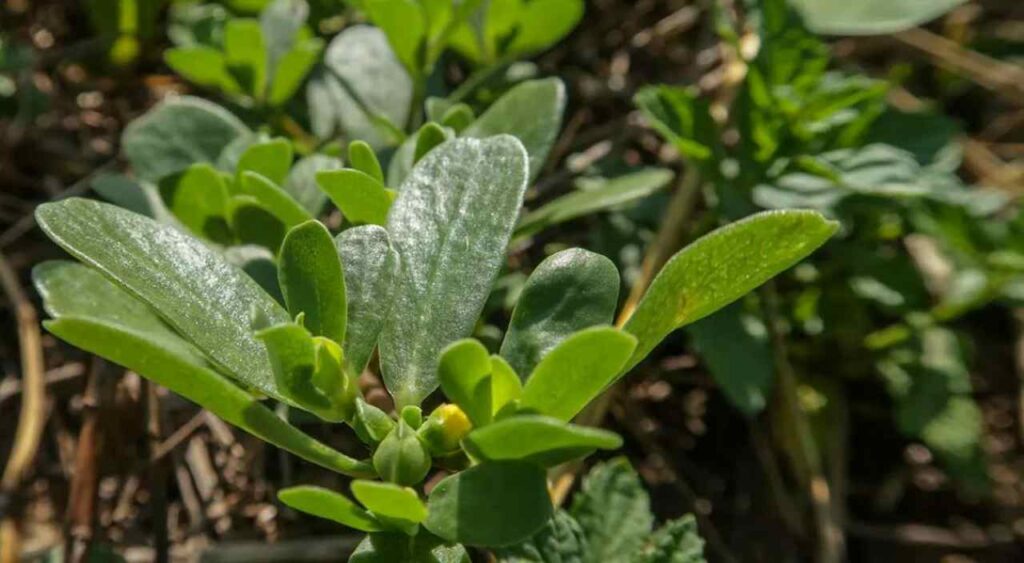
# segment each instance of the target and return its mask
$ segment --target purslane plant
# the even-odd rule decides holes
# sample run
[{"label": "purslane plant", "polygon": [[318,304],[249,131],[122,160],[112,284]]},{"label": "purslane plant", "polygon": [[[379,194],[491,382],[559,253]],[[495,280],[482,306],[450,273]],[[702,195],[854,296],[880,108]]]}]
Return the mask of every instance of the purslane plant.
[{"label": "purslane plant", "polygon": [[[36,268],[35,279],[50,315],[47,330],[72,344],[124,366],[192,400],[240,428],[314,463],[357,478],[351,486],[355,501],[337,492],[305,487],[283,491],[280,498],[289,505],[369,533],[352,561],[412,561],[427,553],[440,560],[465,560],[463,545],[493,547],[515,544],[537,532],[552,516],[545,472],[547,467],[620,445],[617,435],[569,423],[586,404],[645,357],[669,332],[714,312],[808,255],[834,233],[837,225],[810,211],[779,211],[752,216],[698,240],[671,259],[622,328],[609,327],[617,303],[618,275],[609,259],[577,248],[552,255],[533,272],[519,301],[499,355],[469,338],[506,253],[529,178],[529,157],[521,142],[508,135],[481,139],[463,138],[441,143],[416,164],[400,186],[384,225],[351,227],[334,237],[315,219],[290,227],[277,254],[282,306],[246,274],[203,243],[177,229],[123,209],[90,200],[72,199],[40,206],[36,216],[45,233],[82,263],[50,262]],[[368,447],[361,460],[337,452],[288,424],[259,402],[266,397],[310,412],[327,421],[346,423]],[[378,347],[381,375],[398,408],[387,414],[362,399],[355,380]],[[440,386],[448,401],[424,416],[419,404]],[[434,468],[451,472],[424,497],[422,483]]]}]

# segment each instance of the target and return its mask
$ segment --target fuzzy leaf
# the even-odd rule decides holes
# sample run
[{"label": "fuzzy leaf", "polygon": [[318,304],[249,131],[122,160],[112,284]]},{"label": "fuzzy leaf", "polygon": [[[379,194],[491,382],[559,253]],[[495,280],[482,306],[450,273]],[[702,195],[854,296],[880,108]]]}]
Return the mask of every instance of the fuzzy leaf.
[{"label": "fuzzy leaf", "polygon": [[759,213],[716,230],[683,249],[670,259],[655,278],[623,329],[637,337],[639,344],[626,366],[627,370],[641,360],[666,336],[675,329],[696,321],[729,304],[804,258],[827,241],[837,230],[838,224],[810,211],[781,211]]},{"label": "fuzzy leaf", "polygon": [[281,185],[285,179],[291,166],[293,155],[292,144],[284,138],[277,138],[268,141],[251,144],[243,151],[238,161],[236,172],[240,177],[248,171],[257,173],[277,185]]},{"label": "fuzzy leaf", "polygon": [[400,486],[396,484],[376,481],[356,480],[351,485],[352,491],[357,500],[361,503],[376,517],[390,521],[417,524],[423,522],[427,517],[427,508],[412,488]]},{"label": "fuzzy leaf", "polygon": [[307,94],[314,134],[319,138],[327,138],[340,131],[346,133],[348,137],[362,139],[374,147],[383,147],[397,142],[391,130],[403,127],[406,123],[413,93],[412,80],[388,44],[386,36],[380,29],[365,25],[354,25],[343,30],[330,42],[324,55],[325,71],[314,75],[307,89]]},{"label": "fuzzy leaf", "polygon": [[299,224],[314,219],[304,207],[293,199],[289,194],[276,184],[260,174],[250,171],[241,173],[241,186],[243,193],[254,198],[269,212],[284,224],[286,228],[291,228]]},{"label": "fuzzy leaf", "polygon": [[511,134],[521,141],[529,156],[531,180],[537,177],[559,132],[566,103],[565,86],[557,77],[523,82],[510,90],[496,101],[475,121],[464,130],[461,137],[484,138],[500,134]]},{"label": "fuzzy leaf", "polygon": [[492,416],[491,359],[485,347],[476,339],[463,339],[448,346],[441,352],[438,373],[441,387],[446,396],[463,410],[476,427],[480,427],[490,422]]},{"label": "fuzzy leaf", "polygon": [[549,467],[588,455],[598,449],[615,449],[621,447],[622,439],[616,434],[598,429],[572,425],[550,417],[535,415],[520,415],[507,418],[473,431],[463,440],[464,449],[476,458],[489,461],[512,460],[521,460]]},{"label": "fuzzy leaf", "polygon": [[390,208],[394,199],[394,193],[386,188],[374,178],[358,170],[352,169],[344,169],[321,172],[316,175],[317,183],[348,221],[356,225],[366,224],[384,225]]},{"label": "fuzzy leaf", "polygon": [[245,92],[258,99],[262,98],[267,78],[267,50],[259,23],[255,19],[239,18],[229,20],[224,29],[224,50],[227,67]]},{"label": "fuzzy leaf", "polygon": [[384,183],[384,175],[379,161],[373,150],[367,142],[357,140],[349,144],[348,149],[349,164],[353,168],[366,174],[382,184]]},{"label": "fuzzy leaf", "polygon": [[56,319],[44,322],[49,331],[66,342],[132,370],[197,404],[230,423],[259,438],[309,461],[338,472],[363,476],[373,475],[372,467],[341,454],[293,427],[257,401],[248,393],[209,367],[199,350],[173,332],[151,309],[96,271],[80,264],[62,261],[43,263],[33,271],[35,283],[44,299],[46,310]]},{"label": "fuzzy leaf", "polygon": [[599,326],[582,330],[567,338],[543,358],[526,381],[520,403],[522,409],[533,410],[566,421],[571,419],[612,382],[621,371],[638,343],[630,334],[611,327]]},{"label": "fuzzy leaf", "polygon": [[198,163],[191,166],[184,171],[164,177],[160,182],[159,189],[161,197],[167,207],[181,223],[195,234],[222,244],[231,241],[231,235],[226,217],[229,197],[228,188],[221,174],[208,163]]},{"label": "fuzzy leaf", "polygon": [[346,288],[342,265],[332,237],[324,225],[312,219],[293,228],[286,235],[281,247],[279,267],[279,283],[289,312],[293,317],[303,313],[305,326],[313,335],[326,337],[340,344],[345,341],[347,317]]},{"label": "fuzzy leaf", "polygon": [[194,46],[168,49],[164,54],[164,59],[168,66],[188,81],[203,87],[219,89],[230,94],[239,92],[240,88],[232,75],[228,72],[226,60],[222,52],[209,46]]},{"label": "fuzzy leaf", "polygon": [[277,495],[280,501],[293,509],[336,522],[345,526],[365,532],[378,532],[384,529],[374,517],[343,495],[321,487],[313,486],[297,486],[281,490]]},{"label": "fuzzy leaf", "polygon": [[389,214],[387,228],[399,258],[399,274],[394,283],[395,301],[381,335],[381,360],[384,380],[399,406],[417,404],[437,387],[437,357],[444,347],[472,331],[501,265],[526,185],[527,159],[522,145],[512,136],[497,136],[486,140],[458,139],[444,144],[429,153],[413,170],[402,186]]},{"label": "fuzzy leaf", "polygon": [[590,188],[577,190],[555,199],[537,209],[527,213],[516,227],[515,238],[526,237],[559,224],[599,212],[615,209],[627,203],[642,199],[666,186],[674,178],[671,171],[659,168],[648,168],[622,176],[605,180],[600,185]]},{"label": "fuzzy leaf", "polygon": [[877,35],[895,33],[928,22],[966,2],[966,0],[864,0],[857,2],[845,2],[841,0],[793,0],[793,4],[803,15],[809,28],[818,33],[840,35]]},{"label": "fuzzy leaf", "polygon": [[107,204],[76,198],[71,198],[37,207],[36,218],[46,234],[72,255],[97,269],[151,307],[180,334],[192,342],[217,366],[244,384],[276,398],[283,399],[277,389],[271,369],[265,360],[265,347],[251,334],[250,321],[254,309],[274,324],[289,321],[287,313],[248,276],[195,239],[171,227]]},{"label": "fuzzy leaf", "polygon": [[517,373],[524,377],[531,372],[544,355],[576,331],[592,326],[611,323],[618,302],[619,286],[619,274],[615,266],[608,258],[582,249],[575,248],[559,252],[545,259],[528,278],[513,312],[509,327],[501,346],[501,353]]},{"label": "fuzzy leaf", "polygon": [[250,134],[249,129],[227,110],[211,102],[196,97],[184,96],[162,102],[126,127],[121,139],[124,153],[139,178],[150,181],[156,181],[169,174],[183,170],[194,163],[203,162],[215,162],[224,148],[238,137]]},{"label": "fuzzy leaf", "polygon": [[526,462],[507,461],[503,462],[486,462],[445,478],[435,486],[428,498],[428,516],[423,525],[431,532],[443,539],[468,545],[490,547],[506,546],[524,540],[543,527],[552,514],[552,505],[548,495],[545,471],[537,466]]},{"label": "fuzzy leaf", "polygon": [[269,88],[268,99],[269,104],[273,106],[280,106],[286,103],[295,93],[299,88],[312,68],[316,63],[323,48],[323,42],[318,39],[311,39],[297,44],[282,56],[276,68]]},{"label": "fuzzy leaf", "polygon": [[377,226],[364,226],[346,230],[335,238],[335,244],[344,268],[348,307],[348,323],[344,345],[345,360],[355,374],[361,373],[368,363],[378,340],[386,316],[392,305],[392,284],[398,264],[386,230]]}]

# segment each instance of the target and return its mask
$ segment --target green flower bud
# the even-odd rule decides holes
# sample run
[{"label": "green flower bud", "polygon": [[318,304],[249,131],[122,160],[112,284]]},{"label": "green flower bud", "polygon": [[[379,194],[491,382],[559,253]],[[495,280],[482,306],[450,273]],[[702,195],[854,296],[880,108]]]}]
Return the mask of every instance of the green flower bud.
[{"label": "green flower bud", "polygon": [[435,457],[445,457],[450,455],[454,452],[458,451],[460,442],[472,429],[472,425],[467,416],[459,407],[453,404],[444,404],[435,409],[419,429],[419,434],[431,453]]},{"label": "green flower bud", "polygon": [[357,397],[361,396],[356,378],[344,369],[344,361],[342,349],[336,342],[324,337],[314,337],[315,355],[314,372],[312,376],[313,385],[325,396],[328,402],[330,414],[334,420],[351,421],[355,415],[355,405]]},{"label": "green flower bud", "polygon": [[420,440],[415,431],[403,420],[399,420],[398,424],[390,434],[381,442],[373,456],[373,464],[381,478],[387,481],[406,486],[414,485],[422,481],[426,476],[431,466],[431,458],[425,446]]}]

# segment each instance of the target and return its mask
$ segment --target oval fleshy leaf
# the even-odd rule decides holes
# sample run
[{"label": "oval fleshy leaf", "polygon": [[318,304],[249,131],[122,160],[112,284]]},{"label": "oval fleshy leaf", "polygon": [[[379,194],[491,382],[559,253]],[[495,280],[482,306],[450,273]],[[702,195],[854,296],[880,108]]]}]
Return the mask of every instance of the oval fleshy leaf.
[{"label": "oval fleshy leaf", "polygon": [[418,403],[437,387],[437,358],[442,349],[450,343],[471,333],[501,265],[526,186],[528,160],[522,146],[514,137],[503,135],[483,140],[457,139],[437,147],[420,161],[403,184],[389,214],[387,228],[399,258],[399,273],[394,284],[395,302],[382,331],[380,349],[384,380],[400,407]]},{"label": "oval fleshy leaf", "polygon": [[451,344],[443,350],[440,356],[438,372],[441,387],[446,396],[466,413],[475,426],[482,426],[490,422],[492,414],[491,372],[492,368],[490,355],[484,346],[476,339],[464,339]]},{"label": "oval fleshy leaf", "polygon": [[374,517],[343,495],[322,487],[312,486],[296,486],[282,490],[277,494],[280,501],[293,509],[336,522],[345,526],[365,532],[377,532],[385,530]]},{"label": "oval fleshy leaf", "polygon": [[368,174],[354,169],[344,169],[321,172],[317,174],[316,179],[320,188],[343,214],[346,220],[356,225],[368,224],[384,225],[390,208],[394,199],[394,193]]},{"label": "oval fleshy leaf", "polygon": [[346,286],[341,262],[332,237],[325,226],[317,221],[313,220],[301,224],[290,230],[282,243],[278,268],[279,282],[289,313],[294,317],[303,313],[305,327],[314,335],[329,338],[340,344],[344,342],[347,320]]},{"label": "oval fleshy leaf", "polygon": [[636,347],[636,339],[629,334],[612,327],[593,327],[577,332],[565,340],[544,357],[526,381],[520,403],[521,408],[536,411],[566,421],[570,420],[614,380]]},{"label": "oval fleshy leaf", "polygon": [[45,308],[55,319],[44,323],[49,331],[66,342],[132,370],[197,404],[230,423],[255,436],[297,456],[332,470],[356,476],[371,476],[375,473],[370,465],[341,454],[293,427],[225,377],[209,368],[198,349],[174,333],[150,308],[96,271],[81,264],[61,261],[41,264],[33,272],[35,283],[44,299]]},{"label": "oval fleshy leaf", "polygon": [[150,181],[156,181],[169,174],[180,171],[197,162],[216,162],[223,149],[237,138],[251,134],[245,124],[227,110],[211,102],[196,97],[184,96],[160,103],[141,117],[131,122],[125,129],[121,139],[123,150],[135,173],[139,178]]},{"label": "oval fleshy leaf", "polygon": [[496,101],[477,119],[462,132],[463,137],[484,138],[501,134],[511,134],[521,141],[529,156],[531,180],[536,178],[545,162],[560,129],[566,101],[564,84],[557,78],[525,81],[511,89]]},{"label": "oval fleshy leaf", "polygon": [[636,336],[638,344],[624,371],[638,363],[670,332],[704,317],[736,300],[807,256],[827,241],[838,230],[838,223],[827,220],[817,212],[793,210],[759,213],[721,228],[699,239],[679,252],[668,261],[656,277],[624,327],[626,331]]},{"label": "oval fleshy leaf", "polygon": [[572,425],[551,417],[536,415],[520,415],[507,418],[473,431],[464,439],[463,444],[467,451],[476,458],[489,461],[510,460],[521,460],[549,467],[588,455],[598,449],[615,449],[621,447],[622,439],[614,433],[594,428]]},{"label": "oval fleshy leaf", "polygon": [[474,546],[493,547],[505,546],[524,540],[543,527],[553,513],[551,501],[548,495],[545,471],[535,464],[519,461],[485,462],[443,479],[430,493],[427,506],[429,513],[424,525],[429,531],[446,540]]},{"label": "oval fleshy leaf", "polygon": [[574,248],[556,253],[544,260],[528,278],[513,312],[509,327],[501,346],[501,354],[521,377],[527,376],[548,352],[576,331],[592,326],[611,323],[617,306],[619,293],[619,272],[609,258],[582,249]]},{"label": "oval fleshy leaf", "polygon": [[415,534],[419,524],[427,518],[427,508],[414,489],[387,482],[360,480],[352,481],[351,488],[354,496],[361,503],[386,527],[411,535]]},{"label": "oval fleshy leaf", "polygon": [[160,317],[203,352],[213,363],[239,381],[263,393],[282,400],[266,357],[265,348],[251,332],[250,321],[254,309],[274,324],[289,321],[287,313],[247,275],[197,240],[169,226],[159,224],[150,219],[110,205],[83,199],[71,198],[59,202],[38,206],[36,216],[39,224],[49,237],[75,257],[92,266],[155,310]]},{"label": "oval fleshy leaf", "polygon": [[378,226],[364,226],[345,230],[335,238],[335,245],[343,265],[347,293],[348,317],[345,341],[343,345],[346,363],[354,374],[362,373],[368,363],[376,346],[384,321],[392,305],[392,286],[398,264],[386,230]]},{"label": "oval fleshy leaf", "polygon": [[293,159],[293,152],[291,143],[283,138],[277,138],[262,142],[255,143],[247,147],[239,158],[236,171],[239,176],[245,172],[255,172],[279,186],[285,181]]}]

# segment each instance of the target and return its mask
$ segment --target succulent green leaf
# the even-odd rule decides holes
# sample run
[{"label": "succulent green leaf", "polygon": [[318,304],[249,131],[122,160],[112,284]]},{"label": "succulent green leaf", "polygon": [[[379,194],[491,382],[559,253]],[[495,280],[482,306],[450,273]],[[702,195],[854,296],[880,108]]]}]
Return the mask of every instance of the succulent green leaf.
[{"label": "succulent green leaf", "polygon": [[598,449],[615,449],[622,446],[622,439],[614,433],[599,429],[573,425],[551,417],[536,415],[516,415],[474,430],[463,440],[463,446],[474,458],[491,461],[512,460],[522,460],[549,467],[583,457]]},{"label": "succulent green leaf", "polygon": [[159,188],[160,194],[166,206],[182,224],[194,233],[218,243],[224,244],[231,241],[230,229],[226,218],[228,207],[229,194],[227,185],[219,172],[208,163],[196,163],[180,173],[176,173],[165,177],[160,181]]},{"label": "succulent green leaf", "polygon": [[524,1],[518,17],[519,23],[515,36],[508,48],[509,52],[523,55],[532,54],[546,49],[556,43],[571,32],[582,18],[584,13],[584,0],[560,0],[559,2],[549,3],[530,1]]},{"label": "succulent green leaf", "polygon": [[457,545],[447,545],[437,537],[420,530],[414,537],[393,533],[376,533],[368,535],[357,547],[349,559],[349,563],[470,563],[470,558],[464,547]]},{"label": "succulent green leaf", "polygon": [[865,0],[858,2],[844,2],[840,0],[793,0],[793,4],[802,14],[808,27],[818,33],[838,35],[878,35],[899,32],[932,20],[966,2],[966,0]]},{"label": "succulent green leaf", "polygon": [[611,327],[599,326],[582,330],[567,338],[545,356],[533,371],[524,385],[520,406],[524,409],[533,410],[566,421],[571,419],[612,382],[621,371],[638,343],[632,335]]},{"label": "succulent green leaf", "polygon": [[292,487],[281,490],[278,494],[278,499],[284,504],[296,510],[336,522],[345,526],[365,532],[378,532],[384,529],[374,517],[343,495],[321,487],[308,485]]},{"label": "succulent green leaf", "polygon": [[509,327],[501,346],[501,354],[521,377],[528,375],[546,354],[574,332],[591,326],[611,323],[618,302],[619,290],[619,274],[616,267],[608,258],[582,249],[574,248],[556,253],[544,260],[528,278],[513,312]]},{"label": "succulent green leaf", "polygon": [[150,181],[156,181],[169,174],[180,171],[197,162],[216,162],[223,149],[238,137],[251,134],[249,130],[240,120],[225,109],[211,102],[196,97],[184,96],[162,102],[126,127],[121,140],[124,153],[139,178]]},{"label": "succulent green leaf", "polygon": [[267,78],[267,52],[262,32],[258,21],[254,19],[240,18],[229,20],[224,29],[224,50],[227,67],[245,92],[257,99],[262,99]]},{"label": "succulent green leaf", "polygon": [[305,326],[314,335],[329,338],[340,344],[345,341],[347,318],[346,288],[342,264],[332,237],[324,225],[312,219],[293,228],[286,235],[281,247],[279,261],[279,282],[289,313],[293,316],[304,314]]},{"label": "succulent green leaf", "polygon": [[369,476],[374,474],[371,465],[347,457],[310,437],[281,419],[232,382],[209,367],[199,350],[172,331],[154,311],[96,271],[81,264],[61,261],[41,264],[33,271],[34,282],[43,297],[46,311],[56,319],[44,323],[51,333],[75,346],[126,367],[184,397],[243,430],[302,458],[332,470],[353,475]]},{"label": "succulent green leaf", "polygon": [[255,143],[249,146],[242,152],[237,165],[237,173],[240,177],[246,172],[255,172],[277,185],[281,185],[285,180],[290,169],[293,157],[292,144],[285,138],[276,138],[265,142]]},{"label": "succulent green leaf", "polygon": [[519,399],[522,393],[522,381],[510,364],[503,357],[496,355],[491,355],[491,387],[492,413],[496,414],[504,407],[511,402]]},{"label": "succulent green leaf", "polygon": [[295,93],[317,61],[324,46],[322,40],[316,38],[305,41],[299,42],[281,57],[275,70],[270,86],[268,97],[269,104],[273,106],[280,106],[286,103]]},{"label": "succulent green leaf", "polygon": [[316,351],[312,336],[303,326],[293,323],[284,323],[257,331],[256,335],[266,346],[270,362],[274,371],[278,388],[293,403],[308,411],[318,413],[326,411],[329,406],[327,399],[314,385],[313,376],[316,365]]},{"label": "succulent green leaf", "polygon": [[537,465],[520,461],[485,462],[443,479],[430,493],[427,505],[429,514],[423,525],[431,532],[443,539],[468,545],[488,547],[507,546],[526,539],[543,527],[553,513],[544,470]]},{"label": "succulent green leaf", "polygon": [[428,24],[424,10],[419,3],[413,0],[364,0],[364,7],[371,21],[385,33],[394,52],[413,77],[423,75],[425,61],[422,60]]},{"label": "succulent green leaf", "polygon": [[306,0],[274,0],[266,3],[259,15],[260,26],[268,54],[268,65],[272,70],[284,64],[281,60],[301,36],[310,11],[309,5]]},{"label": "succulent green leaf", "polygon": [[566,102],[565,86],[557,77],[523,82],[510,90],[496,101],[477,119],[462,131],[462,137],[483,138],[501,134],[511,134],[521,141],[529,156],[531,180],[536,178],[545,162],[560,129]]},{"label": "succulent green leaf", "polygon": [[638,475],[626,458],[621,457],[596,465],[584,478],[579,492],[575,495],[570,513],[579,524],[589,541],[589,557],[595,561],[631,561],[642,548],[652,529],[655,520],[650,508],[650,500]]},{"label": "succulent green leaf", "polygon": [[463,410],[475,426],[479,427],[491,422],[493,404],[491,382],[492,363],[487,349],[477,340],[469,338],[455,342],[441,351],[438,372],[441,387],[446,396]]},{"label": "succulent green leaf", "polygon": [[238,93],[240,89],[233,76],[228,72],[226,60],[222,52],[210,47],[198,46],[172,48],[167,50],[164,55],[165,61],[170,68],[187,80],[203,87],[219,89],[229,94]]},{"label": "succulent green leaf", "polygon": [[444,129],[436,123],[430,122],[420,128],[416,137],[416,141],[413,159],[413,163],[417,162],[430,151],[447,140],[448,135]]},{"label": "succulent green leaf", "polygon": [[255,197],[248,195],[240,195],[231,197],[228,207],[229,223],[237,239],[244,245],[255,245],[263,247],[276,254],[280,247],[286,233],[287,229],[283,221],[274,214],[261,202]]},{"label": "succulent green leaf", "polygon": [[300,159],[291,169],[282,186],[284,190],[314,217],[319,216],[324,207],[327,197],[320,188],[316,180],[316,176],[320,171],[334,170],[342,168],[342,163],[340,159],[321,154],[313,154]]},{"label": "succulent green leaf", "polygon": [[349,144],[348,149],[349,164],[353,168],[368,175],[379,182],[380,184],[384,184],[384,175],[379,161],[375,153],[370,145],[364,141],[356,140]]},{"label": "succulent green leaf", "polygon": [[483,140],[458,139],[445,143],[429,153],[413,170],[402,186],[389,214],[387,228],[399,258],[399,273],[394,283],[395,301],[382,331],[380,349],[384,380],[399,406],[418,403],[437,387],[437,358],[442,349],[450,343],[471,333],[501,265],[526,185],[527,157],[522,145],[513,137],[504,135]]},{"label": "succulent green leaf", "polygon": [[401,141],[400,130],[406,124],[413,94],[413,82],[388,44],[387,38],[379,28],[365,25],[356,25],[347,28],[334,37],[328,46],[324,56],[325,71],[314,74],[307,89],[313,131],[318,138],[325,139],[342,131],[350,138],[362,139],[374,147],[387,146]]},{"label": "succulent green leaf", "polygon": [[535,234],[556,225],[596,213],[615,209],[648,196],[662,189],[671,182],[673,175],[671,171],[659,168],[647,168],[622,176],[605,180],[598,185],[573,191],[550,202],[526,214],[517,226],[515,235],[517,239]]},{"label": "succulent green leaf", "polygon": [[317,174],[317,181],[321,189],[342,213],[347,220],[356,225],[366,224],[381,225],[386,224],[387,214],[395,198],[394,193],[374,178],[358,170],[352,169],[343,169],[322,172]]},{"label": "succulent green leaf", "polygon": [[377,481],[355,480],[351,486],[353,494],[360,503],[385,525],[396,528],[412,536],[419,524],[425,521],[428,517],[427,508],[413,489],[395,484]]},{"label": "succulent green leaf", "polygon": [[678,328],[696,321],[729,304],[804,258],[827,241],[838,230],[838,225],[815,212],[794,210],[759,213],[716,230],[683,249],[670,259],[656,277],[624,327],[626,331],[636,336],[639,343],[625,368],[630,368],[640,361],[669,333]]},{"label": "succulent green leaf", "polygon": [[59,202],[38,206],[36,213],[38,223],[47,235],[76,258],[97,269],[151,307],[173,328],[206,354],[212,363],[242,383],[273,397],[283,399],[276,386],[273,374],[265,359],[265,348],[252,334],[248,324],[255,309],[274,324],[289,321],[287,313],[248,276],[198,241],[174,228],[107,204],[76,198],[70,198]]},{"label": "succulent green leaf", "polygon": [[392,303],[392,285],[398,264],[386,230],[378,226],[365,226],[348,229],[335,238],[336,248],[343,264],[348,306],[348,323],[344,348],[346,356],[346,362],[353,374],[361,373],[369,362]]},{"label": "succulent green leaf", "polygon": [[241,174],[241,188],[243,193],[254,198],[269,212],[283,223],[286,228],[291,228],[299,224],[314,219],[308,211],[285,191],[275,183],[258,173],[250,171],[246,171]]}]

